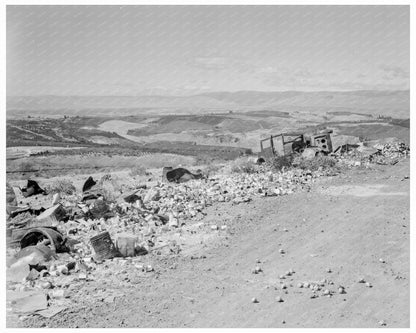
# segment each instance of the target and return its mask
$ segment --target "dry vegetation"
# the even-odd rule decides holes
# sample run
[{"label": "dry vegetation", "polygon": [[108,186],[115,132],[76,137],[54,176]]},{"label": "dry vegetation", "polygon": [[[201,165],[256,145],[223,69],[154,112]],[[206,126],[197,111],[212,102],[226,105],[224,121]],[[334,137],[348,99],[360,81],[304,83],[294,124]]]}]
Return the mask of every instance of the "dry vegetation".
[{"label": "dry vegetation", "polygon": [[68,174],[87,174],[93,172],[107,172],[126,169],[131,170],[133,175],[144,175],[147,169],[157,168],[161,168],[165,166],[182,166],[189,167],[195,165],[195,158],[188,156],[183,156],[172,154],[150,154],[137,157],[133,156],[126,156],[118,155],[110,156],[99,154],[92,154],[90,155],[66,156],[51,155],[53,156],[33,156],[15,160],[7,160],[7,170],[9,173],[9,178],[19,179],[36,176],[49,177]]},{"label": "dry vegetation", "polygon": [[52,183],[48,185],[45,189],[47,193],[61,193],[69,195],[71,195],[76,192],[76,189],[72,182],[68,179],[55,179]]}]

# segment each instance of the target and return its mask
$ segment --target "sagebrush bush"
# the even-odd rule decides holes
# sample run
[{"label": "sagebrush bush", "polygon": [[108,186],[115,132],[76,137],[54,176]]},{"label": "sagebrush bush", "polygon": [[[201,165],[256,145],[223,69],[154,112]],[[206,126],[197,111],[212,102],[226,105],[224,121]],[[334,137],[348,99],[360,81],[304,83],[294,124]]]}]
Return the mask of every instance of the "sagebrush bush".
[{"label": "sagebrush bush", "polygon": [[254,161],[249,160],[246,158],[239,158],[235,160],[234,160],[231,165],[231,172],[236,173],[248,173],[248,174],[257,172],[257,166]]},{"label": "sagebrush bush", "polygon": [[120,183],[118,178],[112,175],[104,175],[99,182],[99,185],[103,194],[104,198],[108,201],[112,201],[113,202],[117,200],[121,194],[122,192],[122,187]]},{"label": "sagebrush bush", "polygon": [[202,173],[208,177],[209,177],[216,174],[219,170],[223,168],[223,165],[210,163],[209,164],[203,167],[201,171],[202,171]]},{"label": "sagebrush bush", "polygon": [[293,156],[291,155],[287,156],[277,156],[273,157],[271,161],[270,160],[271,168],[275,171],[280,171],[284,168],[289,168],[292,166],[293,160]]},{"label": "sagebrush bush", "polygon": [[37,171],[36,165],[35,167],[33,164],[28,161],[24,161],[20,163],[19,164],[16,171],[28,172]]},{"label": "sagebrush bush", "polygon": [[52,182],[53,183],[46,187],[46,191],[49,193],[62,193],[66,194],[71,195],[76,192],[76,188],[75,187],[71,181],[66,179],[59,179]]},{"label": "sagebrush bush", "polygon": [[295,158],[293,162],[293,165],[297,167],[305,170],[316,171],[320,169],[321,170],[326,170],[335,168],[337,166],[337,162],[334,158],[327,156],[317,156],[311,159],[307,159],[303,157],[299,157]]},{"label": "sagebrush bush", "polygon": [[131,177],[138,176],[142,176],[146,175],[146,168],[142,167],[144,166],[139,165],[131,168],[129,174]]}]

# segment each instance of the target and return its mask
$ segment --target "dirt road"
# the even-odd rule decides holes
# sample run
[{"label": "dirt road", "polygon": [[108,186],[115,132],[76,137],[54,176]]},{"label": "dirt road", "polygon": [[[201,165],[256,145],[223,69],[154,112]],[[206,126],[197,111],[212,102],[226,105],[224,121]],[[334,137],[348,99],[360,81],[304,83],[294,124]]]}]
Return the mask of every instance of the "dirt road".
[{"label": "dirt road", "polygon": [[[279,197],[264,198],[240,205],[220,204],[210,208],[204,224],[227,224],[227,233],[207,229],[211,240],[197,246],[185,247],[180,257],[150,258],[157,273],[134,283],[110,304],[103,302],[74,302],[74,307],[48,320],[36,317],[20,323],[25,326],[72,327],[380,327],[382,321],[389,327],[409,327],[409,278],[409,192],[410,180],[403,177],[410,175],[408,159],[394,166],[380,167],[376,170],[355,170],[343,175],[315,183],[311,192]],[[97,293],[102,288],[118,288],[99,281],[89,282],[79,291],[80,295]],[[298,287],[298,283],[318,281],[327,279],[322,290],[313,293],[311,289]],[[296,273],[279,280],[290,268]],[[251,272],[257,265],[263,270],[258,275]],[[325,289],[335,293],[331,296],[322,295]],[[338,292],[339,285],[345,288],[345,295]],[[358,282],[362,278],[372,286]],[[256,298],[259,303],[253,303],[251,298]],[[280,295],[284,302],[276,301]],[[286,289],[281,288],[282,283],[286,284]],[[199,257],[191,260],[191,255]]]}]

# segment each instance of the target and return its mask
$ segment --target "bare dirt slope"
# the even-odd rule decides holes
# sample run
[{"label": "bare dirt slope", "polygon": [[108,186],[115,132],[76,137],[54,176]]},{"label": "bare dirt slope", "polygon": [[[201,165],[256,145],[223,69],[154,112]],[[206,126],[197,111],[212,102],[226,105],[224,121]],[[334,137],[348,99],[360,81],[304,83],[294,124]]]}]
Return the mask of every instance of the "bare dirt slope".
[{"label": "bare dirt slope", "polygon": [[[142,279],[128,289],[120,290],[123,294],[112,304],[97,302],[90,304],[81,302],[51,319],[31,319],[22,323],[26,326],[73,327],[378,327],[383,319],[388,327],[409,327],[409,180],[403,178],[410,175],[408,159],[394,166],[380,167],[376,170],[355,170],[341,176],[316,182],[310,193],[299,193],[283,197],[264,198],[236,206],[221,204],[210,208],[204,224],[227,224],[227,236],[220,236],[221,232],[208,230],[215,235],[216,241],[186,248],[180,257],[163,260],[151,258],[157,274]],[[297,287],[298,282],[317,281],[329,279],[335,284],[323,287],[335,292],[332,297],[324,296],[320,290],[313,299],[311,289]],[[103,285],[99,281],[87,283],[79,293],[94,293]],[[279,276],[291,269],[296,272],[280,281]],[[251,273],[255,266],[260,266],[264,272],[257,274]],[[372,287],[357,282],[361,277],[370,282]],[[338,294],[338,285],[345,287],[346,294]],[[191,255],[206,256],[202,259],[191,259]],[[286,283],[287,289],[281,290],[281,282]],[[277,302],[276,296],[281,296],[284,302]],[[259,303],[251,303],[254,296]],[[278,253],[281,248],[285,253]]]}]

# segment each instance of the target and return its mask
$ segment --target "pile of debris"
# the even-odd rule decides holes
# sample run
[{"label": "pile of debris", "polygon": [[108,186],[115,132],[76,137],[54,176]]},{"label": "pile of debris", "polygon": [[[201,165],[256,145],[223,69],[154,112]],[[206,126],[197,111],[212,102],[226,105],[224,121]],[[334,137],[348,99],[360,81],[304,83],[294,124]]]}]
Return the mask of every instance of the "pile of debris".
[{"label": "pile of debris", "polygon": [[337,159],[341,164],[351,166],[364,166],[368,167],[372,164],[389,165],[395,165],[401,160],[410,157],[410,147],[403,142],[392,142],[388,143],[377,143],[373,145],[364,145],[363,143],[352,145],[349,144],[339,147],[338,151],[335,151]]},{"label": "pile of debris", "polygon": [[[8,267],[7,272],[8,290],[16,294],[8,296],[16,299],[22,313],[35,313],[51,317],[68,306],[68,297],[76,297],[73,291],[86,281],[100,279],[106,280],[113,279],[119,284],[135,283],[144,276],[155,273],[152,266],[143,260],[143,255],[154,253],[161,255],[179,254],[181,248],[168,237],[190,220],[198,221],[204,218],[207,207],[219,202],[228,202],[235,205],[250,201],[257,197],[287,195],[299,191],[308,191],[316,178],[328,175],[327,169],[314,171],[295,169],[273,171],[265,165],[260,165],[255,173],[222,173],[208,178],[200,172],[194,173],[182,168],[163,168],[162,181],[152,186],[140,185],[110,198],[102,185],[111,180],[111,176],[107,175],[97,182],[91,176],[86,180],[80,193],[69,194],[63,193],[48,194],[34,180],[29,180],[25,189],[7,187],[7,214]],[[376,158],[393,160],[409,156],[409,148],[403,144],[385,144],[367,156],[366,163],[374,163]],[[342,153],[339,158],[345,161],[354,161],[360,152],[358,148]],[[115,295],[106,295],[104,299],[114,300]]]},{"label": "pile of debris", "polygon": [[[140,186],[128,193],[124,193],[116,200],[109,200],[99,184],[90,177],[86,181],[80,194],[60,196],[56,194],[52,197],[43,191],[29,195],[32,200],[23,202],[20,197],[23,191],[14,187],[15,197],[9,198],[7,230],[9,246],[24,248],[46,243],[54,250],[63,248],[80,256],[93,256],[95,252],[92,239],[107,231],[109,240],[118,240],[121,234],[133,238],[135,243],[134,250],[129,252],[129,256],[146,253],[156,244],[156,240],[162,234],[182,226],[189,219],[200,220],[204,217],[206,208],[217,202],[231,202],[237,204],[250,201],[256,196],[272,196],[289,194],[299,190],[308,190],[312,179],[320,175],[300,170],[290,170],[286,172],[274,173],[270,171],[253,174],[242,174],[220,175],[207,179],[192,179],[185,183],[160,182],[149,188],[145,185]],[[110,253],[104,259],[116,256],[120,248]]]},{"label": "pile of debris", "polygon": [[383,145],[379,144],[374,146],[377,150],[377,152],[370,156],[370,161],[378,164],[390,164],[394,165],[401,159],[406,158],[410,156],[410,148],[405,143],[401,142],[395,142],[393,143],[387,143]]}]

